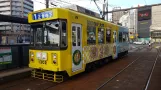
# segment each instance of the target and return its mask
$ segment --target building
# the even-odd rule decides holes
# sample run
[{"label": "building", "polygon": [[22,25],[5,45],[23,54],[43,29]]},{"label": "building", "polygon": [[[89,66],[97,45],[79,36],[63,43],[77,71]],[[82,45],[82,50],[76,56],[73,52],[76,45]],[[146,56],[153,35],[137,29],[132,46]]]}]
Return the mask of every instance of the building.
[{"label": "building", "polygon": [[[112,12],[112,22],[116,24],[118,24],[120,19],[124,14],[125,16],[125,11],[118,11],[116,12]],[[121,7],[116,7],[112,9],[114,10],[112,11],[119,10],[121,9]]]},{"label": "building", "polygon": [[[19,43],[19,41],[22,37],[23,41],[24,42],[28,42],[30,39],[30,26],[28,25],[21,24],[17,23],[5,22],[0,22],[0,29],[2,40],[5,40],[1,42],[4,42],[2,43],[8,44]],[[17,17],[27,18],[28,13],[33,11],[33,1],[29,0],[0,0],[0,14],[9,15]]]},{"label": "building", "polygon": [[146,7],[142,7],[138,9],[138,12],[137,17],[138,15],[137,22],[138,22],[137,27],[138,39],[139,41],[148,42],[150,41],[150,28],[152,21],[152,17],[151,19],[152,15],[152,9],[151,8],[153,7],[149,6],[149,7],[144,6]]},{"label": "building", "polygon": [[[146,42],[150,40],[153,42],[161,42],[161,16],[160,18],[161,12],[161,4],[154,4],[154,5],[142,7],[138,9],[134,9],[127,12],[128,13],[120,17],[120,12],[115,12],[117,13],[112,15],[114,20],[113,22],[117,23],[118,18],[119,18],[119,23],[120,23],[124,26],[128,27],[129,29],[129,36],[130,40],[134,40],[133,41],[137,40]],[[143,5],[138,5],[138,7],[141,6],[145,6]],[[116,21],[116,17],[118,17],[117,20]],[[116,14],[118,13],[118,15]]]},{"label": "building", "polygon": [[157,6],[153,6],[152,9],[152,23],[150,27],[151,36],[151,40],[154,42],[161,42],[161,5]]},{"label": "building", "polygon": [[136,40],[137,38],[137,9],[131,9],[133,10],[128,10],[125,15],[124,15],[120,18],[119,23],[123,26],[127,27],[129,30],[129,34],[130,42],[132,42]]}]

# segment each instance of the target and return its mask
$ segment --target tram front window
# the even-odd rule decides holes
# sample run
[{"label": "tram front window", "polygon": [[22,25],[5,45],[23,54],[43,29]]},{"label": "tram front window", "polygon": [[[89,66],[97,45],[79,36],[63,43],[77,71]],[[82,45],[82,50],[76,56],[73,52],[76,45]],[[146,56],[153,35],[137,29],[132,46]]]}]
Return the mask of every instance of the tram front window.
[{"label": "tram front window", "polygon": [[40,26],[34,29],[36,30],[35,33],[35,44],[47,46],[58,46],[59,48],[60,44],[60,32],[59,25],[59,21],[47,21],[49,22],[44,22],[43,25]]}]

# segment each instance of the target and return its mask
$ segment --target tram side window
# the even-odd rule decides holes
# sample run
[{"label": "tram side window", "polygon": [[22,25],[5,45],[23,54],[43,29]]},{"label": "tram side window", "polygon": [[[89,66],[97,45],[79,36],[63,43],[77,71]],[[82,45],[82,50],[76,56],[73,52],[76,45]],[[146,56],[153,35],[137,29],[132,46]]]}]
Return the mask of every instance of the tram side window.
[{"label": "tram side window", "polygon": [[129,37],[127,32],[126,35],[126,42],[130,41],[129,40],[129,38],[127,37]]},{"label": "tram side window", "polygon": [[110,43],[111,41],[111,30],[107,29],[106,32],[106,43]]},{"label": "tram side window", "polygon": [[98,42],[99,44],[103,44],[104,42],[104,29],[102,28],[98,28]]},{"label": "tram side window", "polygon": [[62,22],[62,35],[61,46],[65,47],[66,45],[67,47],[67,33],[66,22]]},{"label": "tram side window", "polygon": [[119,32],[119,42],[122,42],[122,32]]},{"label": "tram side window", "polygon": [[126,33],[123,33],[122,39],[123,37],[123,42],[127,41],[126,40]]},{"label": "tram side window", "polygon": [[92,26],[87,26],[87,44],[96,44],[96,27]]},{"label": "tram side window", "polygon": [[76,46],[76,27],[74,25],[72,28],[72,42],[73,46]]}]

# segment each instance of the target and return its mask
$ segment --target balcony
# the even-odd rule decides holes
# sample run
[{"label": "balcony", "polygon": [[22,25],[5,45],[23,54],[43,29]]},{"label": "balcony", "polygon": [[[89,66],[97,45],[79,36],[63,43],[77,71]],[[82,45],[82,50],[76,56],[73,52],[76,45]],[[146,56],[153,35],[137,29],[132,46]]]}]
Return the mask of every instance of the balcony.
[{"label": "balcony", "polygon": [[0,14],[7,15],[11,15],[11,12],[9,11],[5,12],[1,12]]},{"label": "balcony", "polygon": [[9,5],[8,7],[0,7],[0,11],[9,11],[10,9]]},{"label": "balcony", "polygon": [[0,7],[6,6],[10,6],[10,2],[0,2]]},{"label": "balcony", "polygon": [[11,26],[0,26],[0,31],[6,31],[4,30],[8,31],[6,30],[11,30]]},{"label": "balcony", "polygon": [[12,7],[12,10],[17,11],[22,11],[21,7]]}]

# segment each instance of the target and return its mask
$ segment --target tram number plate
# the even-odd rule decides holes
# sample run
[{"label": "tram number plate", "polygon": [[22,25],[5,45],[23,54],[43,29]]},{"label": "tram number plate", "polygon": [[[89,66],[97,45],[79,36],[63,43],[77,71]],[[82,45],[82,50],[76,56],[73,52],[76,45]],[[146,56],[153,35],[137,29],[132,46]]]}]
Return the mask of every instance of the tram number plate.
[{"label": "tram number plate", "polygon": [[39,63],[42,64],[46,64],[46,61],[44,60],[39,60]]}]

